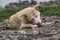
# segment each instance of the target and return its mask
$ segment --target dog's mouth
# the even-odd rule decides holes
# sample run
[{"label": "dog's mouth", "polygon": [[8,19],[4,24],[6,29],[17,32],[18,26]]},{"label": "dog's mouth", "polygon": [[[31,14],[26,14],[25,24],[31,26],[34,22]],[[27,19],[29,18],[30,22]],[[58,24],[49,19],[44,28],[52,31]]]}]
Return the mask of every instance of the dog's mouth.
[{"label": "dog's mouth", "polygon": [[35,23],[32,21],[27,22],[30,24],[37,25],[38,27],[42,27],[42,24],[40,23]]},{"label": "dog's mouth", "polygon": [[38,27],[42,27],[42,23],[38,22],[39,23],[34,23],[33,21],[29,21],[30,24],[37,25]]},{"label": "dog's mouth", "polygon": [[42,27],[42,24],[41,23],[37,23],[38,28],[39,27]]}]

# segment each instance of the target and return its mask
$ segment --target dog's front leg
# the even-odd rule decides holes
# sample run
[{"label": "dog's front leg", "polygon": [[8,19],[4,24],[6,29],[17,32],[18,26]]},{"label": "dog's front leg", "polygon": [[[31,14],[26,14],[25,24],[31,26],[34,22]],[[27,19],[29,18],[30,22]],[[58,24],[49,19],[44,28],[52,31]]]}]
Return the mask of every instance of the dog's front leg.
[{"label": "dog's front leg", "polygon": [[31,24],[22,24],[20,28],[21,29],[28,28],[32,28],[33,29],[39,26]]}]

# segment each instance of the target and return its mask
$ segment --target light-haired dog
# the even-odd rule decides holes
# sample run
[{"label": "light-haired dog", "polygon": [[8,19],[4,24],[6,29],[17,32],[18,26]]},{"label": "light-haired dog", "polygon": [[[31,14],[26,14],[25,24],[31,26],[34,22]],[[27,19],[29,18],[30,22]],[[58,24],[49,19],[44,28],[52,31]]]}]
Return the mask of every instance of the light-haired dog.
[{"label": "light-haired dog", "polygon": [[31,28],[35,28],[39,26],[40,26],[40,25],[42,22],[40,16],[40,12],[38,10],[38,6],[40,5],[34,5],[36,6],[26,8],[18,12],[10,17],[9,20],[10,28],[13,29],[21,29],[31,27]]}]

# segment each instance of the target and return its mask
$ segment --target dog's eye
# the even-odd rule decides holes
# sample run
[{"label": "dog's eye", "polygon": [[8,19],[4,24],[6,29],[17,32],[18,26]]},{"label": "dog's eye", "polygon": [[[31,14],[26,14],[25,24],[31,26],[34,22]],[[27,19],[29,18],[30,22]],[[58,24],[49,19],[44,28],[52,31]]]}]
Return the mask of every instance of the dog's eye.
[{"label": "dog's eye", "polygon": [[32,21],[34,20],[33,18]]}]

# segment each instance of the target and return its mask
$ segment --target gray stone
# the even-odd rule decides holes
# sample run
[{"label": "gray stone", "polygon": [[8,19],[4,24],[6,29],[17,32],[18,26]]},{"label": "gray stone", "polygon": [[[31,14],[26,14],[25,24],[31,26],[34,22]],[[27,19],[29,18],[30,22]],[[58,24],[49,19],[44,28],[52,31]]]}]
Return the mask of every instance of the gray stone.
[{"label": "gray stone", "polygon": [[38,30],[34,30],[33,33],[33,35],[37,35],[39,33]]},{"label": "gray stone", "polygon": [[[55,16],[49,17],[47,16],[45,17],[46,16],[42,17],[43,22],[53,22],[51,24],[42,26],[42,27],[37,28],[33,29],[29,29],[17,30],[12,30],[8,29],[10,30],[6,29],[7,26],[5,26],[9,23],[6,24],[6,23],[2,21],[1,23],[0,21],[0,40],[60,40],[60,17]],[[3,31],[3,29],[4,29],[4,30]]]}]

